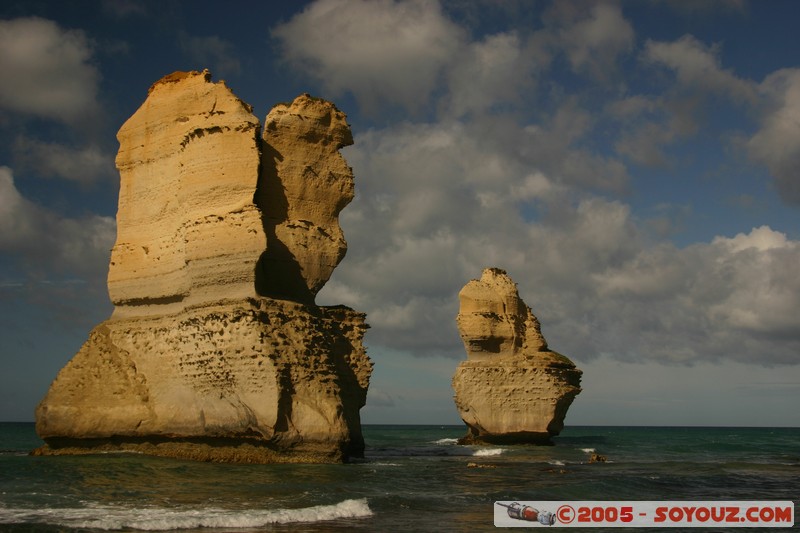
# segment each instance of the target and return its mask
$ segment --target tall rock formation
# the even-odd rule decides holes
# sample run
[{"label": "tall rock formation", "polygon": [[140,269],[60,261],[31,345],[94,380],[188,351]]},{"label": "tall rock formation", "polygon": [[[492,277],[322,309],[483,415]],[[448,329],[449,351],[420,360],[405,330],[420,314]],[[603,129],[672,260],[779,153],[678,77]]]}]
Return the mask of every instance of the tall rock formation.
[{"label": "tall rock formation", "polygon": [[457,324],[469,358],[459,364],[453,379],[456,406],[469,431],[461,443],[491,442],[545,442],[561,431],[567,410],[580,389],[581,371],[566,357],[550,350],[541,332],[539,321],[519,296],[516,285],[504,271],[496,268],[486,268],[479,279],[468,282],[459,293],[460,307]]},{"label": "tall rock formation", "polygon": [[209,73],[178,72],[161,79],[151,87],[146,101],[123,125],[117,135],[120,145],[116,161],[120,174],[120,188],[117,218],[117,240],[112,250],[108,276],[109,295],[115,307],[114,317],[141,316],[227,298],[238,299],[255,296],[255,265],[267,246],[261,209],[253,202],[261,164],[259,134],[260,125],[250,106],[237,98],[223,82],[211,83]]},{"label": "tall rock formation", "polygon": [[278,297],[290,295],[312,301],[344,256],[347,248],[338,220],[338,214],[354,197],[353,173],[339,152],[340,148],[353,144],[351,132],[342,113],[325,101],[302,95],[289,104],[278,104],[266,117],[264,129],[264,170],[256,199],[264,214],[264,221],[270,245],[262,257],[261,266],[264,282],[260,288],[265,294]]},{"label": "tall rock formation", "polygon": [[361,343],[366,330],[365,315],[343,306],[319,307],[313,300],[345,253],[346,245],[338,224],[338,213],[353,197],[353,175],[337,150],[353,142],[345,117],[332,103],[302,95],[289,105],[278,105],[267,118],[264,136],[250,106],[238,99],[223,82],[213,83],[208,72],[176,72],[153,84],[144,103],[120,129],[117,162],[121,177],[116,243],[112,251],[108,279],[109,294],[115,307],[111,317],[91,331],[88,341],[60,372],[36,411],[37,431],[47,444],[36,453],[51,454],[122,450],[203,460],[247,462],[333,462],[364,453],[359,411],[365,402],[372,365]]}]

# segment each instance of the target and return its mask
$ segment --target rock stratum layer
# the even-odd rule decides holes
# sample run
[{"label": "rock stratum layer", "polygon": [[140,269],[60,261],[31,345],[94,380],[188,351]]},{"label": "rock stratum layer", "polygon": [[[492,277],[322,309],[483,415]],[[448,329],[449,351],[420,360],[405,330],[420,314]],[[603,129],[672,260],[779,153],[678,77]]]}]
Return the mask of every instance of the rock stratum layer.
[{"label": "rock stratum layer", "polygon": [[567,357],[550,350],[541,332],[539,321],[519,296],[516,285],[502,269],[486,268],[479,279],[468,282],[459,293],[460,307],[457,324],[469,358],[459,364],[453,379],[456,406],[468,429],[468,434],[462,439],[462,443],[545,442],[560,432],[568,409],[580,389],[581,372]]},{"label": "rock stratum layer", "polygon": [[36,430],[47,444],[36,453],[53,454],[124,450],[202,460],[248,462],[335,462],[364,453],[359,411],[365,402],[372,365],[361,343],[366,330],[365,315],[343,306],[319,307],[313,299],[345,254],[346,246],[337,216],[353,197],[353,175],[338,150],[353,141],[345,116],[331,103],[303,95],[270,111],[263,132],[250,107],[206,71],[170,74],[152,86],[145,102],[118,132],[120,147],[116,162],[121,175],[116,241],[111,256],[107,286],[114,308],[111,318],[94,328],[84,346],[60,372],[36,411]]}]

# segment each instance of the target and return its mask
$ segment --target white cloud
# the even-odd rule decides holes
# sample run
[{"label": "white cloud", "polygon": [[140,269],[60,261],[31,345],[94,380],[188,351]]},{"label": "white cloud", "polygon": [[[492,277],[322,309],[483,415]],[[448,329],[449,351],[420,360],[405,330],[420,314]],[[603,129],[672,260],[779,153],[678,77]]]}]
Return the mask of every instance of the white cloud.
[{"label": "white cloud", "polygon": [[740,252],[751,249],[761,252],[789,247],[792,244],[787,239],[786,235],[772,230],[768,226],[763,226],[758,228],[754,228],[749,235],[741,233],[732,238],[718,237],[711,241],[713,245],[727,248],[732,253]]},{"label": "white cloud", "polygon": [[647,40],[642,57],[645,61],[666,66],[675,72],[679,83],[686,87],[709,93],[715,93],[730,97],[735,103],[754,103],[756,99],[756,88],[753,82],[738,77],[730,71],[722,68],[719,58],[720,45],[707,46],[691,35],[685,35],[675,42],[660,42]]},{"label": "white cloud", "polygon": [[[661,42],[647,41],[642,57],[647,62],[665,66],[676,72],[678,92],[662,98],[662,112],[669,116],[659,121],[646,121],[622,134],[617,144],[618,152],[639,163],[658,164],[665,161],[660,147],[673,142],[678,138],[692,134],[700,127],[697,117],[702,98],[717,95],[723,96],[738,104],[745,105],[748,112],[755,111],[760,128],[743,144],[752,159],[765,165],[774,178],[777,192],[785,203],[800,206],[800,96],[800,69],[788,68],[771,73],[759,84],[737,76],[730,70],[722,68],[719,57],[719,45],[707,46],[691,35],[686,35],[673,42]],[[695,96],[677,96],[682,92]]]},{"label": "white cloud", "polygon": [[597,292],[592,298],[593,313],[600,317],[597,330],[603,330],[601,351],[631,358],[641,357],[666,362],[693,362],[703,360],[734,360],[761,364],[798,363],[800,340],[800,318],[795,311],[800,305],[800,281],[793,273],[800,258],[800,244],[767,227],[761,227],[734,237],[718,237],[709,243],[700,243],[681,249],[665,244],[642,248],[622,264],[599,271],[591,277]]},{"label": "white cloud", "polygon": [[105,152],[99,147],[95,145],[89,145],[82,148],[75,148],[55,143],[48,143],[24,137],[19,137],[13,146],[16,161],[18,165],[32,170],[40,176],[52,178],[56,177],[79,183],[87,184],[103,179],[116,177],[116,172],[113,155]]},{"label": "white cloud", "polygon": [[0,107],[16,112],[73,123],[82,120],[98,111],[97,96],[97,87],[100,76],[96,68],[91,64],[92,50],[89,41],[81,30],[64,30],[52,21],[32,17],[0,21],[0,69],[3,73],[3,80],[0,84]]},{"label": "white cloud", "polygon": [[549,16],[562,26],[558,34],[559,43],[567,57],[574,72],[586,72],[598,79],[607,79],[609,75],[617,70],[616,62],[619,55],[632,52],[635,35],[632,25],[623,17],[620,7],[614,3],[598,2],[591,4],[591,10],[587,10],[585,3],[556,2]]},{"label": "white cloud", "polygon": [[[552,119],[533,129],[485,118],[480,121],[417,125],[409,123],[361,134],[345,154],[356,175],[357,198],[341,216],[350,251],[319,299],[323,304],[330,295],[347,296],[345,303],[367,312],[373,328],[368,335],[368,344],[422,355],[464,356],[455,325],[458,290],[486,266],[504,267],[519,284],[522,296],[539,316],[551,346],[581,361],[605,354],[620,360],[650,360],[665,363],[735,360],[756,364],[798,363],[800,320],[792,310],[800,307],[800,281],[791,275],[800,259],[800,244],[765,226],[745,234],[679,248],[648,232],[649,221],[635,219],[628,204],[588,194],[583,180],[598,179],[597,155],[569,145],[584,129],[573,121]],[[574,179],[563,179],[577,165]],[[567,107],[563,117],[576,114]]]},{"label": "white cloud", "polygon": [[617,153],[636,163],[651,166],[667,166],[669,161],[663,150],[668,146],[696,133],[699,127],[697,120],[697,106],[699,102],[696,98],[680,98],[673,96],[646,97],[641,95],[635,95],[622,98],[607,105],[606,111],[610,117],[618,122],[621,128],[614,147]]},{"label": "white cloud", "polygon": [[439,81],[443,69],[452,59],[462,45],[463,37],[461,29],[444,16],[438,2],[426,0],[397,1],[393,0],[321,0],[312,4],[288,22],[273,29],[273,35],[282,43],[285,59],[322,83],[334,96],[352,92],[366,110],[384,102],[401,105],[412,110],[421,109]]},{"label": "white cloud", "polygon": [[80,276],[92,279],[104,279],[111,249],[116,235],[114,218],[95,215],[78,218],[63,217],[31,202],[22,196],[14,184],[13,172],[7,167],[0,167],[0,254],[8,254],[11,262],[5,261],[6,266],[13,264],[19,271],[24,272],[32,278],[47,279],[51,277]]},{"label": "white cloud", "polygon": [[525,127],[515,143],[530,165],[541,170],[553,180],[563,185],[583,188],[587,190],[603,190],[619,193],[626,190],[630,177],[625,167],[619,160],[582,147],[581,143],[594,128],[594,119],[588,111],[578,105],[576,98],[570,98],[557,108],[549,119],[542,124],[536,124]]},{"label": "white cloud", "polygon": [[800,282],[792,273],[800,256],[800,244],[766,227],[732,238],[720,237],[709,243],[700,243],[681,249],[664,242],[650,243],[621,205],[597,204],[577,211],[571,224],[537,228],[535,241],[527,245],[543,252],[524,266],[519,282],[522,297],[539,310],[544,332],[552,346],[581,360],[603,354],[622,360],[650,360],[667,363],[734,360],[756,364],[800,363],[800,318],[795,311],[800,305]]},{"label": "white cloud", "polygon": [[800,342],[800,317],[796,311],[800,305],[800,279],[796,274],[796,266],[800,256],[800,243],[788,240],[785,234],[763,227],[752,230],[751,234],[740,234],[732,238],[716,238],[711,246],[717,253],[717,264],[724,268],[725,276],[730,284],[730,290],[717,302],[710,306],[709,312],[712,319],[742,331],[794,341],[795,345]]},{"label": "white cloud", "polygon": [[665,123],[656,121],[645,121],[639,126],[623,132],[615,144],[615,149],[617,153],[636,163],[649,166],[665,166],[668,160],[661,147],[671,144],[676,138],[676,132]]},{"label": "white cloud", "polygon": [[459,58],[455,60],[449,74],[449,111],[457,117],[469,112],[484,112],[499,103],[516,101],[522,92],[531,88],[534,84],[532,72],[537,65],[534,58],[527,52],[525,44],[515,32],[493,34],[478,42],[470,43]]},{"label": "white cloud", "polygon": [[661,42],[647,40],[640,56],[643,64],[667,68],[675,74],[675,82],[668,82],[659,95],[628,95],[607,105],[606,112],[622,126],[615,144],[615,151],[634,163],[650,166],[669,166],[673,160],[663,152],[665,148],[695,135],[703,126],[704,113],[710,98],[722,97],[740,106],[755,106],[758,102],[756,84],[750,80],[738,77],[730,70],[722,68],[719,45],[707,46],[691,35],[685,35],[674,42]]},{"label": "white cloud", "polygon": [[14,185],[13,174],[10,168],[0,165],[0,230],[0,250],[6,250],[16,248],[23,245],[33,239],[37,231],[38,208],[22,197]]},{"label": "white cloud", "polygon": [[620,120],[626,120],[631,118],[635,118],[646,113],[651,113],[657,110],[661,107],[660,103],[654,98],[641,95],[636,95],[632,96],[628,96],[610,103],[607,110],[609,114]]},{"label": "white cloud", "polygon": [[785,69],[776,72],[767,77],[760,86],[760,91],[767,103],[767,111],[762,115],[761,127],[748,142],[747,147],[752,158],[765,164],[775,178],[777,191],[788,204],[800,205],[800,69]]},{"label": "white cloud", "polygon": [[[735,104],[758,105],[757,85],[722,67],[718,46],[707,46],[689,35],[672,42],[647,41],[637,66],[656,65],[675,73],[674,79],[645,95],[604,96],[592,87],[564,87],[546,76],[553,57],[564,57],[573,71],[605,82],[616,78],[620,60],[633,51],[636,34],[616,3],[557,2],[546,11],[540,31],[503,31],[470,39],[432,3],[416,2],[321,0],[275,31],[289,60],[339,93],[351,90],[363,105],[389,102],[413,108],[436,94],[440,113],[437,122],[406,122],[356,133],[355,145],[344,152],[356,175],[357,197],[340,218],[349,244],[349,254],[320,295],[320,303],[341,301],[367,312],[373,327],[366,342],[377,349],[424,355],[464,356],[455,324],[458,290],[486,266],[504,267],[519,284],[522,296],[539,316],[551,345],[580,360],[606,355],[614,359],[683,364],[729,360],[764,365],[800,362],[800,322],[791,311],[800,307],[799,286],[789,274],[798,262],[798,243],[767,227],[680,248],[664,240],[675,205],[656,212],[653,219],[637,219],[630,204],[620,200],[634,186],[625,163],[609,154],[606,143],[633,162],[665,165],[664,147],[696,134],[703,123],[698,109],[708,98],[722,96]],[[794,149],[794,78],[788,74],[765,81],[760,88],[773,104],[764,115],[761,131],[748,144],[752,156],[778,167]],[[405,38],[406,23],[427,14],[418,24],[428,56]]]}]

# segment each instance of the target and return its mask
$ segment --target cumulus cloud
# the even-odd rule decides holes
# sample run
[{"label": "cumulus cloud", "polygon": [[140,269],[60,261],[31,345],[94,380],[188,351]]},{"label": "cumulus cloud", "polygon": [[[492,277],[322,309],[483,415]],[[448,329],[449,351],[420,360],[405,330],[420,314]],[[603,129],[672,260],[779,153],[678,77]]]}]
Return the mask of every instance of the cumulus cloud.
[{"label": "cumulus cloud", "polygon": [[394,0],[319,0],[287,22],[273,29],[272,35],[282,44],[285,59],[319,81],[335,96],[350,91],[366,109],[373,109],[380,103],[398,104],[413,110],[420,109],[439,82],[444,66],[449,63],[462,45],[464,37],[462,30],[445,16],[437,2],[429,0],[398,1]]},{"label": "cumulus cloud", "polygon": [[470,43],[455,61],[449,72],[449,111],[457,117],[469,112],[483,112],[498,104],[516,101],[522,92],[532,87],[534,83],[532,69],[537,65],[521,37],[514,32],[490,35],[481,41]]},{"label": "cumulus cloud", "polygon": [[[274,32],[283,42],[286,58],[338,91],[352,91],[362,102],[383,100],[411,107],[433,95],[439,74],[444,74],[437,122],[401,122],[388,127],[356,132],[356,143],[344,153],[357,177],[357,197],[340,217],[350,246],[348,256],[320,295],[320,302],[341,302],[366,311],[373,326],[367,340],[370,345],[391,352],[464,357],[455,322],[460,288],[489,265],[507,269],[539,316],[551,344],[581,361],[606,355],[615,359],[687,364],[703,361],[733,360],[764,365],[798,363],[800,322],[791,311],[799,306],[797,283],[789,274],[799,258],[798,243],[766,226],[735,236],[725,236],[681,248],[663,240],[671,224],[664,213],[676,212],[677,206],[663,206],[652,219],[638,218],[624,199],[633,182],[624,162],[596,145],[598,129],[615,123],[614,149],[629,161],[650,165],[667,164],[663,148],[698,133],[698,106],[710,96],[724,96],[734,104],[758,105],[758,87],[772,104],[748,145],[751,155],[788,175],[792,164],[795,77],[786,71],[757,86],[721,66],[718,46],[707,46],[689,35],[672,42],[646,41],[638,65],[657,65],[676,73],[659,94],[611,96],[595,108],[581,91],[557,87],[544,96],[535,94],[554,56],[563,55],[574,72],[605,81],[613,75],[621,58],[633,51],[635,33],[616,3],[596,3],[587,11],[575,3],[555,3],[543,17],[544,28],[532,32],[500,31],[470,40],[433,3],[321,0]],[[423,11],[430,16],[420,29],[426,39],[439,34],[440,44],[425,60],[398,32]],[[390,64],[405,73],[418,69],[422,76],[396,83],[391,72],[379,80]],[[358,12],[376,23],[353,27],[341,18]],[[375,54],[353,46],[373,37]]]},{"label": "cumulus cloud", "polygon": [[650,358],[664,362],[696,362],[702,360],[734,360],[759,364],[797,363],[800,344],[800,319],[793,310],[800,306],[800,282],[792,273],[800,256],[800,244],[766,226],[732,237],[717,237],[709,243],[699,243],[680,250],[668,244],[643,248],[623,264],[594,274],[592,278],[597,290],[596,313],[603,318],[598,325],[600,343],[599,350],[633,358]]},{"label": "cumulus cloud", "polygon": [[486,145],[486,153],[497,152],[489,157],[516,161],[527,168],[526,175],[540,170],[550,180],[564,189],[579,189],[585,192],[603,191],[615,194],[624,194],[627,190],[630,177],[624,164],[617,158],[609,154],[594,150],[587,146],[596,125],[595,115],[581,104],[578,98],[570,96],[557,103],[552,103],[548,112],[540,112],[538,119],[527,123],[520,123],[517,119],[501,114],[469,122],[469,131],[475,138],[474,142]]},{"label": "cumulus cloud", "polygon": [[51,277],[75,276],[96,279],[103,279],[116,233],[114,218],[92,215],[80,218],[66,218],[27,200],[15,186],[13,173],[10,168],[2,166],[0,170],[0,254],[8,256],[16,269],[32,279],[47,279]]},{"label": "cumulus cloud", "polygon": [[661,164],[666,160],[660,148],[694,133],[699,127],[697,115],[703,98],[713,95],[724,96],[734,103],[742,105],[757,118],[758,128],[743,144],[752,160],[764,164],[774,178],[776,191],[785,203],[795,206],[800,205],[800,81],[800,69],[788,68],[771,73],[759,84],[751,80],[736,76],[731,70],[722,67],[719,57],[719,45],[707,46],[691,35],[685,35],[676,41],[670,42],[647,41],[641,58],[647,63],[664,66],[675,72],[677,82],[675,91],[665,93],[659,100],[659,106],[646,108],[648,113],[661,120],[643,119],[644,113],[619,137],[616,147],[619,153],[638,163]]},{"label": "cumulus cloud", "polygon": [[0,227],[2,231],[0,235],[0,249],[8,250],[19,247],[29,242],[36,234],[38,208],[24,198],[15,187],[12,171],[8,167],[0,166]]},{"label": "cumulus cloud", "polygon": [[607,105],[606,113],[620,125],[620,132],[615,144],[616,152],[634,163],[649,166],[670,166],[670,158],[665,149],[693,136],[702,128],[705,111],[710,98],[722,97],[735,104],[749,107],[758,105],[757,85],[753,81],[738,77],[720,64],[720,45],[707,46],[691,35],[685,35],[676,41],[662,42],[647,40],[640,55],[643,65],[668,69],[675,74],[675,80],[666,84],[659,95],[627,95]]},{"label": "cumulus cloud", "polygon": [[97,90],[100,75],[92,63],[92,48],[86,35],[81,30],[64,30],[52,21],[34,17],[0,21],[0,69],[3,73],[3,81],[0,85],[0,107],[16,112],[72,123],[82,120],[98,111]]},{"label": "cumulus cloud", "polygon": [[40,176],[50,178],[60,178],[82,184],[86,184],[116,176],[116,172],[113,155],[104,151],[99,147],[91,144],[81,148],[76,148],[56,143],[49,143],[25,137],[19,137],[13,146],[16,161],[18,165],[31,170]]},{"label": "cumulus cloud", "polygon": [[[352,250],[321,295],[366,310],[373,327],[368,337],[369,345],[419,354],[464,357],[455,324],[460,287],[487,266],[505,267],[519,284],[521,294],[539,316],[551,345],[581,361],[605,355],[620,360],[683,364],[727,360],[768,365],[797,363],[800,350],[800,317],[793,311],[800,306],[800,282],[793,273],[800,258],[800,243],[766,226],[732,237],[723,236],[680,249],[648,233],[646,221],[635,218],[626,203],[591,196],[574,202],[575,194],[542,173],[526,174],[510,160],[492,179],[482,180],[483,171],[469,172],[485,154],[480,152],[446,172],[439,166],[430,174],[420,171],[439,158],[424,152],[430,132],[424,132],[413,147],[408,139],[396,153],[371,137],[358,154],[348,153],[361,187],[359,197],[343,214],[343,226]],[[526,215],[529,197],[541,202],[532,221]],[[439,140],[443,159],[452,162],[447,156],[450,142]],[[418,180],[416,185],[403,188],[401,179]]]},{"label": "cumulus cloud", "polygon": [[775,178],[777,190],[786,203],[800,206],[800,69],[784,69],[769,75],[760,86],[760,91],[767,102],[767,109],[762,116],[761,127],[749,140],[747,147],[752,158],[765,164]]},{"label": "cumulus cloud", "polygon": [[[452,324],[455,310],[453,295],[458,292],[460,282],[472,276],[483,260],[491,260],[493,255],[483,240],[492,232],[488,229],[505,225],[510,233],[521,227],[519,215],[514,209],[501,211],[496,208],[510,198],[515,176],[530,174],[515,158],[492,153],[496,146],[480,142],[484,133],[458,122],[426,126],[407,124],[385,130],[370,131],[358,137],[355,146],[347,150],[346,156],[358,176],[358,197],[341,215],[349,246],[348,259],[339,268],[321,298],[346,297],[342,302],[370,311],[370,323],[386,335],[382,342],[398,348],[451,352],[458,343],[458,335],[452,328],[418,327],[422,324]],[[531,179],[524,201],[535,202],[538,195],[548,195],[554,187],[545,177]],[[499,145],[516,134],[510,130],[495,141]],[[470,247],[464,237],[469,234],[475,236]]]},{"label": "cumulus cloud", "polygon": [[717,238],[712,243],[712,248],[719,256],[716,261],[725,265],[727,277],[731,282],[731,288],[720,301],[711,305],[709,311],[713,319],[729,325],[733,328],[768,338],[790,339],[796,343],[800,340],[800,318],[796,312],[800,303],[800,282],[792,265],[800,259],[800,243],[788,240],[786,235],[764,226],[753,230],[748,234],[739,234],[732,238]]},{"label": "cumulus cloud", "polygon": [[647,40],[642,57],[646,62],[665,66],[675,72],[679,83],[688,88],[700,90],[705,92],[727,96],[737,103],[754,103],[756,99],[756,88],[753,82],[737,77],[733,72],[722,68],[719,58],[719,45],[707,46],[691,35],[686,35],[673,42],[660,42]]},{"label": "cumulus cloud", "polygon": [[695,134],[699,127],[696,119],[698,100],[691,98],[634,95],[624,97],[607,105],[606,112],[610,118],[620,123],[620,133],[614,145],[615,151],[629,160],[638,164],[649,166],[668,166],[668,158],[664,151],[666,147]]},{"label": "cumulus cloud", "polygon": [[632,52],[635,35],[632,25],[623,17],[620,7],[616,3],[600,2],[593,3],[590,10],[586,10],[586,4],[579,2],[557,2],[545,18],[558,28],[557,37],[559,46],[566,56],[574,72],[587,73],[598,79],[607,79],[610,73],[617,71],[617,58],[622,54]]},{"label": "cumulus cloud", "polygon": [[676,129],[669,127],[669,123],[652,120],[648,120],[643,122],[635,128],[631,128],[623,132],[615,143],[615,150],[630,161],[647,166],[665,166],[668,160],[662,149],[676,140]]},{"label": "cumulus cloud", "polygon": [[536,77],[549,68],[553,55],[564,54],[575,72],[587,73],[602,80],[617,70],[616,59],[633,48],[634,31],[615,3],[600,3],[587,10],[577,3],[558,2],[546,16],[546,27],[539,31],[507,31],[486,35],[471,41],[466,30],[458,26],[434,0],[318,0],[286,23],[273,29],[273,36],[282,44],[284,60],[323,84],[335,96],[350,91],[365,109],[375,109],[380,102],[398,104],[412,111],[423,108],[443,80],[447,88],[441,107],[455,116],[485,111],[495,106],[517,101],[519,96],[535,86]]},{"label": "cumulus cloud", "polygon": [[759,364],[798,363],[800,321],[791,311],[800,305],[800,288],[791,273],[800,257],[800,244],[767,227],[682,248],[661,240],[663,233],[650,230],[664,221],[638,219],[627,203],[589,193],[615,181],[604,174],[601,156],[574,145],[591,125],[580,122],[581,111],[569,101],[542,124],[527,126],[497,117],[423,124],[408,123],[362,133],[345,153],[357,179],[357,198],[342,214],[342,222],[351,250],[320,296],[321,301],[340,302],[367,311],[372,328],[367,341],[373,346],[423,355],[464,356],[454,320],[458,310],[457,293],[466,281],[479,276],[482,267],[495,266],[507,269],[520,286],[521,294],[540,317],[550,344],[581,361],[605,355],[622,360],[648,360],[685,365],[700,361],[735,360]]}]

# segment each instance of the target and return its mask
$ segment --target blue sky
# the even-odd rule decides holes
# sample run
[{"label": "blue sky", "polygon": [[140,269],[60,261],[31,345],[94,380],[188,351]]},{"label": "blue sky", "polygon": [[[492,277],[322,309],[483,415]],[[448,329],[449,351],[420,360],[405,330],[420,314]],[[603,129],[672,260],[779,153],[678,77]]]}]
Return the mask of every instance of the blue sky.
[{"label": "blue sky", "polygon": [[317,300],[321,304],[343,303],[368,313],[367,346],[375,365],[364,423],[459,423],[449,381],[464,353],[455,324],[458,289],[489,265],[506,269],[539,319],[550,346],[571,357],[584,372],[583,391],[568,413],[567,424],[768,425],[800,426],[800,183],[800,3],[792,1],[645,1],[605,2],[322,0],[311,2],[233,3],[123,1],[4,2],[0,10],[0,328],[0,420],[32,420],[34,408],[56,374],[111,309],[104,283],[114,239],[118,176],[114,167],[117,128],[141,105],[152,82],[173,71],[209,69],[263,118],[272,106],[306,92],[332,100],[348,115],[356,144],[342,151],[356,174],[356,199],[340,216],[350,250]]}]

